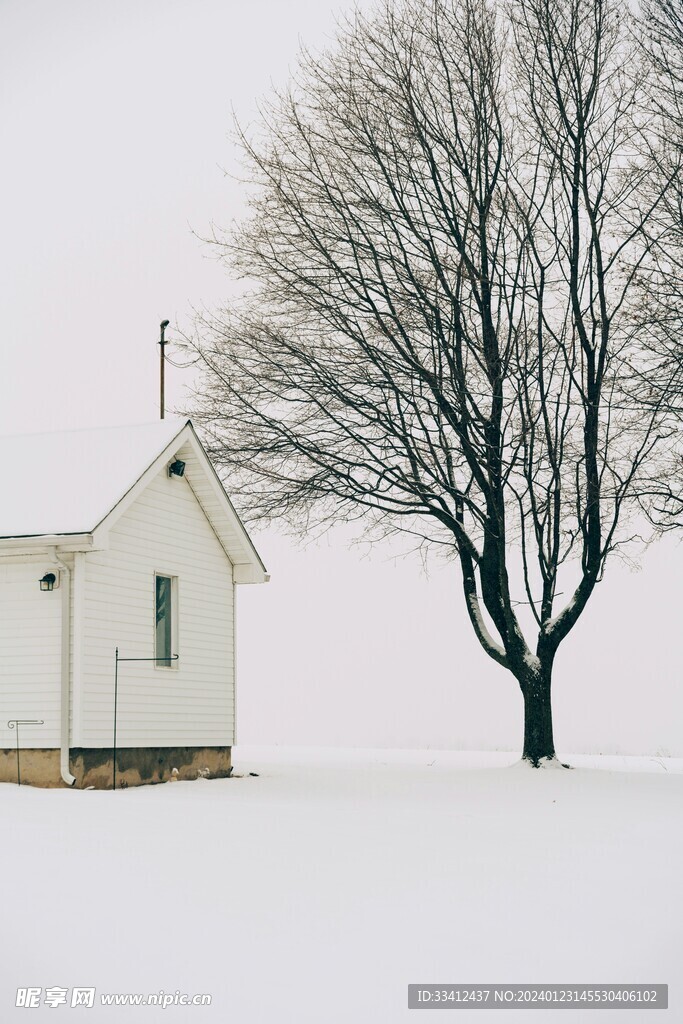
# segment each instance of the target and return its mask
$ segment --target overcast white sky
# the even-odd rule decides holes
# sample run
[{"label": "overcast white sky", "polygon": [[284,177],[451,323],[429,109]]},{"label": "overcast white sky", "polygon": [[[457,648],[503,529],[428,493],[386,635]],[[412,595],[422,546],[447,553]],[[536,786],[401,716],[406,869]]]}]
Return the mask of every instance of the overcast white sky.
[{"label": "overcast white sky", "polygon": [[[301,41],[317,47],[334,31],[334,14],[352,6],[340,0],[239,3],[223,0],[0,0],[0,119],[3,155],[0,165],[0,434],[144,420],[157,417],[158,325],[163,317],[182,328],[190,322],[192,307],[216,307],[231,295],[224,272],[196,238],[242,214],[244,193],[221,169],[236,169],[236,155],[227,137],[233,108],[247,120],[257,99],[288,76]],[[513,680],[485,659],[470,633],[458,587],[456,566],[435,568],[426,579],[416,558],[394,558],[399,549],[378,548],[367,558],[340,533],[304,552],[272,530],[254,537],[274,577],[268,586],[240,589],[238,734],[241,742],[262,742],[515,749],[521,740],[521,700]],[[640,574],[614,564],[585,618],[561,650],[555,673],[556,738],[559,751],[683,754],[683,665],[680,591],[683,550],[670,539],[650,552]],[[169,368],[169,404],[181,409],[187,373]]]}]

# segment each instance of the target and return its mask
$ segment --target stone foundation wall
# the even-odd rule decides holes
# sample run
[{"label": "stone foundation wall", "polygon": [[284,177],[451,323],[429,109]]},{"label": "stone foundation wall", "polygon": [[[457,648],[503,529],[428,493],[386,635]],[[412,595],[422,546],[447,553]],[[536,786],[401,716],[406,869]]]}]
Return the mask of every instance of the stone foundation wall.
[{"label": "stone foundation wall", "polygon": [[[228,777],[231,772],[231,747],[120,748],[116,754],[117,775],[116,782],[117,788],[167,782],[174,778],[181,780]],[[70,752],[70,771],[76,778],[75,788],[111,789],[113,777],[112,748],[72,748]],[[19,751],[21,783],[46,788],[68,788],[60,777],[60,749],[23,749]],[[17,783],[17,751],[11,748],[0,750],[0,782]]]}]

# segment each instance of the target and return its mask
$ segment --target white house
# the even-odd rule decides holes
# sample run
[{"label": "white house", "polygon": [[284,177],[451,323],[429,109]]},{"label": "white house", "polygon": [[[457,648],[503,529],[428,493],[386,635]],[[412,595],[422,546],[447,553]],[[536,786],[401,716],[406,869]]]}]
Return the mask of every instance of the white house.
[{"label": "white house", "polygon": [[189,421],[168,419],[145,425],[0,438],[4,485],[0,494],[0,781],[20,781],[46,786],[111,787],[116,773],[116,787],[170,779],[228,775],[235,730],[235,585],[268,581],[266,571]]}]

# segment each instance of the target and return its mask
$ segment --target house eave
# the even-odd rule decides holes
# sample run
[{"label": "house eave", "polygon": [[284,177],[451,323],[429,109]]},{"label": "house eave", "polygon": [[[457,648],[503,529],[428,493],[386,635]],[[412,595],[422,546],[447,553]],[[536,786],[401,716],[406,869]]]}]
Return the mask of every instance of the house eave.
[{"label": "house eave", "polygon": [[5,556],[40,554],[47,554],[52,549],[58,548],[62,552],[71,552],[92,550],[94,546],[94,539],[92,533],[71,533],[67,534],[59,534],[7,537],[0,538],[0,557]]},{"label": "house eave", "polygon": [[237,584],[257,584],[269,582],[270,578],[269,574],[265,572],[262,566],[250,562],[248,563],[237,563],[233,564],[233,581]]}]

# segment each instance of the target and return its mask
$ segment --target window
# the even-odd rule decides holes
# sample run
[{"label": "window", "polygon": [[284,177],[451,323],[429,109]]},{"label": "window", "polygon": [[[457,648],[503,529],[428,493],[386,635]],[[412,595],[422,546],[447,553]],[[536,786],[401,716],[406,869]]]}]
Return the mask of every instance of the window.
[{"label": "window", "polygon": [[155,579],[155,655],[158,667],[174,667],[175,663],[171,659],[174,654],[175,629],[176,601],[176,581],[174,577],[156,574]]}]

